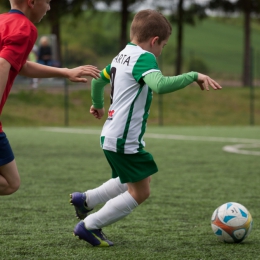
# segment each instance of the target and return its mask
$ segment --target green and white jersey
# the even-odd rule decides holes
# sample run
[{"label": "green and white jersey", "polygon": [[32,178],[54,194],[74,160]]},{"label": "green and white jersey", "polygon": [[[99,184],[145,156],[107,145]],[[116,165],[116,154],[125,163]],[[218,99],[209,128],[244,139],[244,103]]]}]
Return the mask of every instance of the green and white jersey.
[{"label": "green and white jersey", "polygon": [[151,53],[134,44],[130,43],[112,60],[112,63],[103,70],[101,74],[103,78],[110,80],[111,88],[111,104],[108,113],[108,117],[103,127],[101,135],[101,145],[103,149],[116,152],[128,154],[135,154],[145,146],[143,138],[145,132],[147,120],[149,115],[149,111],[152,99],[152,91],[143,80],[144,76],[152,72],[156,72],[160,71],[155,56]]}]

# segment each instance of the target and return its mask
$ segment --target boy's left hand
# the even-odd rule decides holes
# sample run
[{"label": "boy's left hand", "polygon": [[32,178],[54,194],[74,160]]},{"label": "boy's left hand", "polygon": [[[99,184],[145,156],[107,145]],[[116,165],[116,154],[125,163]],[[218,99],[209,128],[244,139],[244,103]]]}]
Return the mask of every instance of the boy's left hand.
[{"label": "boy's left hand", "polygon": [[98,109],[94,108],[93,104],[90,108],[90,112],[95,118],[100,119],[104,116],[105,111],[104,108]]},{"label": "boy's left hand", "polygon": [[90,65],[84,65],[86,66],[81,66],[71,69],[69,69],[68,74],[68,79],[73,82],[81,82],[86,83],[87,81],[87,79],[83,77],[85,76],[89,76],[96,79],[100,77],[100,71],[97,67]]},{"label": "boy's left hand", "polygon": [[202,90],[207,89],[205,90],[209,90],[209,86],[210,86],[215,90],[222,89],[222,87],[214,80],[208,76],[200,73],[198,73],[198,80],[196,81],[200,87],[201,89]]}]

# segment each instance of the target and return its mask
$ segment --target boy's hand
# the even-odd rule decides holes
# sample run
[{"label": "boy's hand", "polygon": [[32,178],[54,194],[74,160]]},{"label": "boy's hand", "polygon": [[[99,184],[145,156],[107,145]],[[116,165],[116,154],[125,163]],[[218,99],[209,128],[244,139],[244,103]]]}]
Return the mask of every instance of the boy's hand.
[{"label": "boy's hand", "polygon": [[83,83],[87,82],[87,79],[83,77],[85,76],[89,76],[92,77],[96,79],[100,77],[100,71],[97,67],[90,65],[84,65],[86,66],[81,66],[71,69],[68,70],[68,79],[73,82],[83,82]]},{"label": "boy's hand", "polygon": [[95,118],[100,119],[102,118],[105,112],[104,108],[100,109],[97,109],[93,107],[93,104],[90,108],[90,112]]},{"label": "boy's hand", "polygon": [[202,90],[207,89],[205,90],[209,90],[209,86],[210,86],[214,89],[216,90],[221,89],[223,88],[216,82],[216,81],[212,79],[208,76],[200,73],[198,73],[198,80],[196,81],[200,87],[201,89]]}]

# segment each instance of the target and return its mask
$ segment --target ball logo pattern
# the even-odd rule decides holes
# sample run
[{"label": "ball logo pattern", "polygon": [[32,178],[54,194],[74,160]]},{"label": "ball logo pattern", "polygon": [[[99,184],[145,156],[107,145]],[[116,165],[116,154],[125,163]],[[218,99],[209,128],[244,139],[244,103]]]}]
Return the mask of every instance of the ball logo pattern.
[{"label": "ball logo pattern", "polygon": [[215,210],[211,218],[211,226],[214,233],[220,241],[230,243],[239,243],[243,241],[250,233],[252,229],[253,220],[249,211],[242,205],[238,203],[234,202],[229,202],[222,205]]}]

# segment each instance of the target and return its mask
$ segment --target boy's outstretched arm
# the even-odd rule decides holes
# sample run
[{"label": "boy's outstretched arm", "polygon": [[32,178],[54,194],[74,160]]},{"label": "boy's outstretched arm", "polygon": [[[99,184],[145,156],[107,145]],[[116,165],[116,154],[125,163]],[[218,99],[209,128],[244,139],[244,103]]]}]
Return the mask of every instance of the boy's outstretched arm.
[{"label": "boy's outstretched arm", "polygon": [[34,78],[54,78],[52,77],[67,78],[73,82],[83,82],[83,83],[87,82],[87,80],[84,76],[89,76],[94,78],[98,78],[100,73],[100,69],[99,71],[95,66],[90,65],[80,66],[72,69],[64,68],[59,68],[42,65],[34,62],[27,61],[21,70],[19,74],[23,76]]},{"label": "boy's outstretched arm", "polygon": [[146,75],[145,75],[143,79],[148,86],[155,92],[159,94],[163,94],[173,92],[181,89],[189,85],[193,82],[197,82],[202,90],[206,89],[209,90],[209,85],[214,89],[221,89],[221,86],[215,81],[209,77],[203,74],[195,72],[184,73],[184,74],[176,76],[172,76],[168,77],[161,74],[163,73],[159,72],[153,72]]}]

